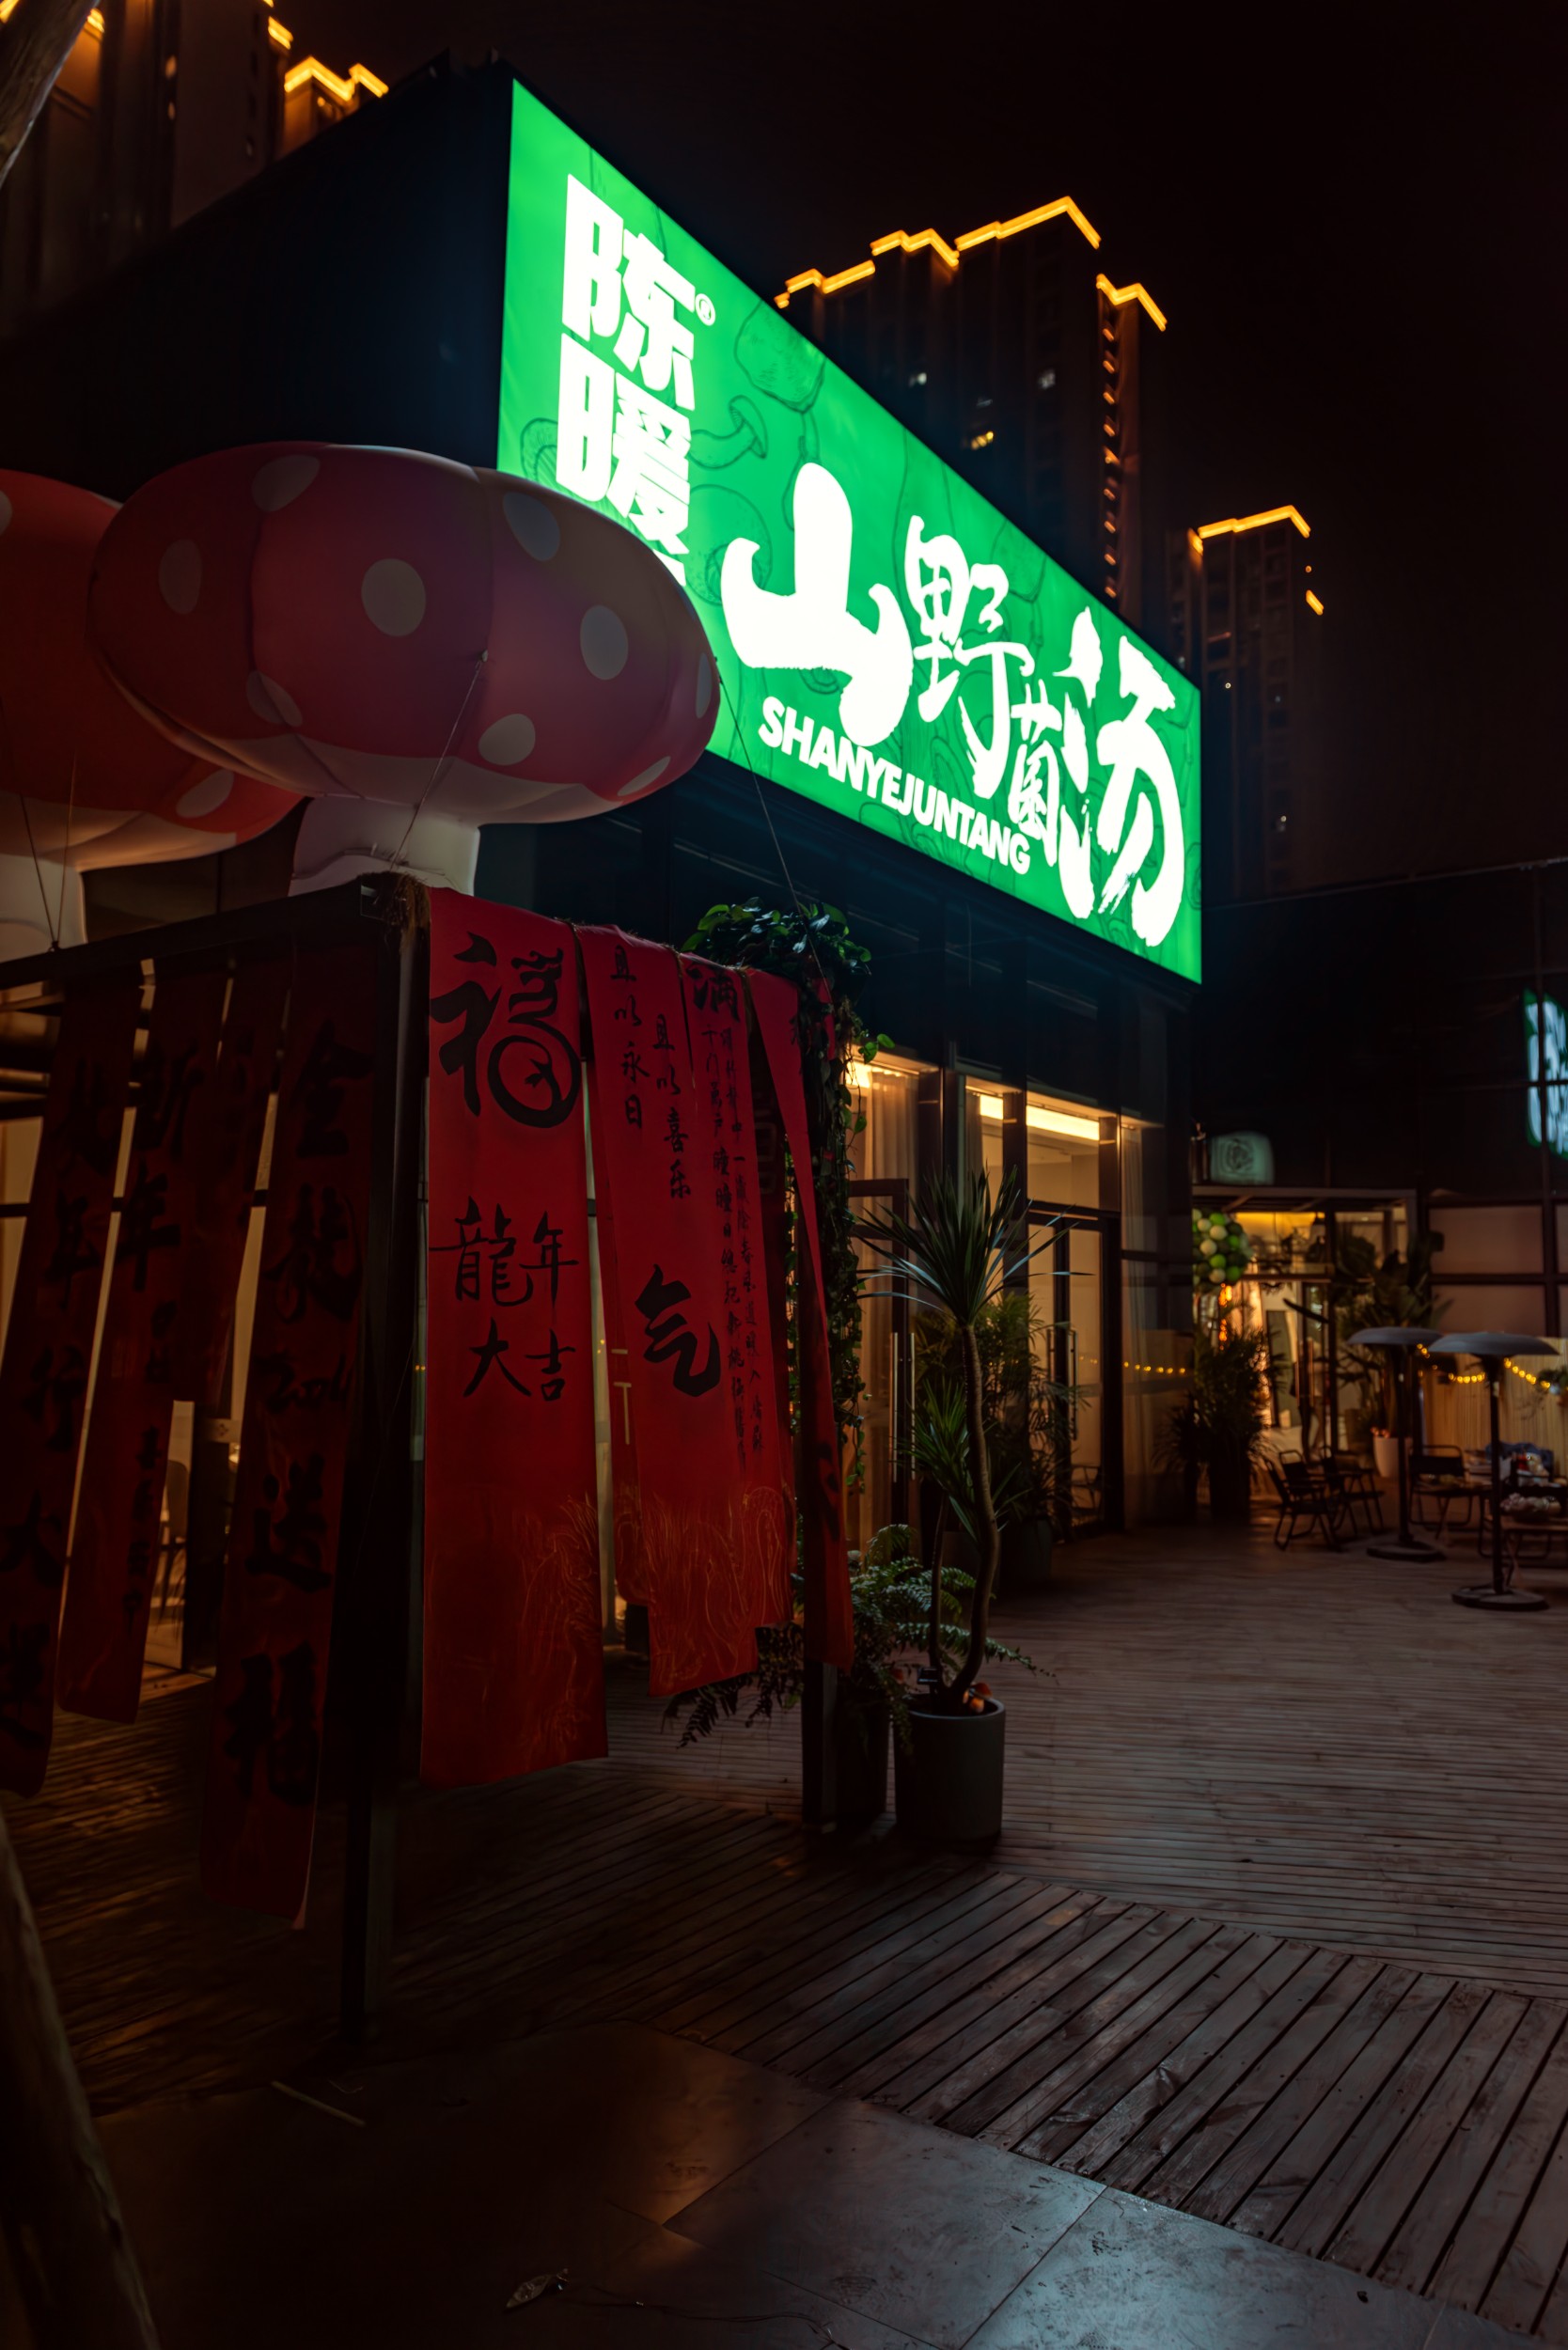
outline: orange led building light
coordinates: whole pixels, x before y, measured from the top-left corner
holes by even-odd
[[[960,257],[958,251],[950,245],[933,228],[928,227],[912,237],[902,230],[896,231],[872,242],[870,251],[874,258],[897,248],[909,255],[924,247],[933,248],[949,267],[958,268]]]
[[[1097,289],[1115,306],[1120,306],[1135,301],[1140,304],[1158,329],[1163,332],[1168,326],[1168,317],[1153,301],[1139,281],[1118,290],[1102,272],[1096,278]]]
[[[308,83],[321,89],[344,106],[353,105],[357,88],[361,88],[379,98],[386,93],[387,84],[360,64],[352,65],[348,78],[337,75],[312,55],[289,70],[284,78],[285,94],[290,95]]]
[[[1318,616],[1323,616],[1325,609],[1323,602],[1313,591],[1309,589],[1306,593],[1306,602],[1309,607]]]
[[[1098,249],[1102,241],[1100,235],[1071,197],[1065,196],[1004,222],[996,221],[961,235],[955,242],[960,254],[988,241],[1005,239],[1056,217],[1065,216],[1073,221],[1093,249]]]
[[[1065,196],[1005,221],[996,221],[960,235],[951,245],[932,227],[911,236],[901,229],[876,239],[869,248],[874,258],[895,250],[909,254],[929,245],[951,267],[958,268],[963,254],[987,242],[1003,240],[1057,217],[1069,218],[1096,251],[1102,237],[1073,199]],[[874,274],[875,258],[827,276],[812,268],[787,279],[784,292],[775,297],[776,306],[786,310],[792,294],[811,288],[825,294]],[[1140,287],[1132,287],[1113,299],[1140,299],[1163,330],[1166,321]]]
[[[293,34],[274,16],[268,16],[268,32],[271,42],[285,52],[291,48],[293,41]]]
[[[1281,521],[1291,521],[1305,539],[1310,536],[1310,526],[1293,505],[1284,505],[1242,518],[1231,518],[1200,526],[1197,535],[1201,540],[1230,533],[1237,534]]]

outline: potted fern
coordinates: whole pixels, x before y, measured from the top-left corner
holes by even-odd
[[[916,1430],[915,1465],[939,1490],[941,1512],[927,1564],[926,1661],[895,1757],[900,1826],[929,1840],[971,1850],[994,1843],[1002,1825],[1006,1718],[1004,1706],[978,1683],[987,1655],[997,1653],[988,1627],[1000,1555],[1001,1528],[1021,1473],[1013,1463],[999,1492],[987,1423],[980,1333],[990,1310],[1017,1281],[1044,1240],[1019,1248],[1026,1219],[1016,1180],[1010,1174],[996,1196],[983,1172],[963,1183],[946,1175],[930,1180],[907,1216],[892,1213],[862,1218],[856,1230],[883,1261],[867,1283],[902,1284],[916,1308],[937,1315],[957,1340],[958,1377],[926,1382]],[[950,1527],[968,1536],[976,1564],[972,1575],[948,1564],[945,1534]],[[963,1620],[960,1637],[949,1629],[955,1598]]]
[[[879,1530],[863,1552],[850,1556],[854,1648],[853,1669],[839,1680],[834,1723],[837,1817],[846,1823],[873,1819],[886,1809],[889,1731],[904,1742],[912,1668],[904,1660],[927,1643],[929,1590],[926,1568],[916,1555],[907,1525],[891,1525]],[[758,1631],[759,1662],[756,1671],[674,1696],[666,1707],[666,1722],[681,1722],[682,1747],[709,1735],[727,1720],[741,1720],[746,1726],[793,1709],[801,1701],[806,1681],[803,1595],[797,1575],[796,1605],[789,1623]],[[945,1637],[955,1644],[963,1633],[957,1592],[949,1594],[944,1616]],[[966,1587],[962,1574],[949,1581]]]

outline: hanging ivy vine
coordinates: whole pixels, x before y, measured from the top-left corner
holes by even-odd
[[[853,1144],[867,1123],[847,1073],[854,1056],[870,1063],[891,1040],[869,1030],[856,1007],[870,969],[870,952],[854,938],[839,910],[808,901],[796,909],[780,912],[754,900],[742,904],[715,905],[705,915],[685,949],[723,963],[764,970],[791,979],[800,994],[807,1110],[821,1240],[835,1408],[852,1489],[863,1480],[861,1454],[860,1282],[854,1244],[854,1214],[849,1192]]]

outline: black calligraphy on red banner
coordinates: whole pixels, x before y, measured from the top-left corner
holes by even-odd
[[[205,1114],[196,1136],[194,1198],[183,1256],[183,1284],[176,1324],[176,1393],[204,1406],[217,1403],[223,1382],[290,979],[290,963],[279,957],[242,964],[233,979],[213,1077],[204,1098]]]
[[[805,1627],[807,1654],[848,1671],[854,1653],[839,1434],[835,1409],[823,1269],[802,1068],[798,991],[788,979],[754,972],[748,978],[751,999],[794,1173],[797,1212],[805,1244],[797,1250],[799,1308],[796,1328],[798,1353],[801,1473],[797,1488],[806,1590]]]
[[[69,995],[61,1016],[0,1373],[0,1455],[7,1465],[0,1484],[0,1785],[22,1794],[35,1794],[43,1782],[51,1738],[57,1631],[80,1443],[140,996],[139,975]]]
[[[293,1919],[304,1909],[313,1836],[344,1481],[360,1344],[374,1080],[374,948],[357,944],[299,954],[293,964],[288,1028],[278,1095],[223,1607],[202,1846],[202,1881],[212,1898]]]
[[[788,1575],[789,1505],[776,1445],[770,1464],[765,1429],[777,1424],[768,1346],[747,1356],[744,1312],[726,1302],[725,1232],[713,1160],[713,1104],[693,1070],[679,964],[672,950],[605,930],[578,931],[594,1041],[590,1068],[596,1201],[612,1207],[614,1275],[629,1383],[636,1489],[617,1500],[618,1562],[623,1524],[635,1524],[635,1579],[650,1606],[651,1687],[664,1695],[748,1671],[756,1664],[756,1627],[777,1620]],[[730,1355],[739,1354],[744,1402],[746,1362],[757,1358],[765,1383],[762,1450],[753,1455],[747,1416],[744,1447],[737,1444]],[[729,1115],[721,1055],[720,1110]],[[742,1153],[750,1164],[755,1143],[748,1132]]]
[[[60,1638],[57,1697],[67,1709],[125,1723],[135,1719],[156,1567],[173,1405],[180,1314],[185,1289],[184,1244],[193,1213],[203,1131],[212,1120],[217,1047],[227,979],[222,968],[156,978],[92,1401]]]
[[[482,1783],[605,1752],[586,1137],[575,949],[567,926],[439,890],[431,895],[431,1072],[422,1777],[436,1786]]]
[[[695,1084],[707,1150],[697,1156],[712,1197],[721,1245],[724,1372],[738,1470],[748,1489],[792,1495],[789,1448],[781,1446],[775,1351],[767,1281],[749,1050],[751,1023],[743,980],[738,971],[683,955],[681,964]],[[786,1622],[792,1607],[791,1528],[774,1556],[776,1577],[764,1622]]]

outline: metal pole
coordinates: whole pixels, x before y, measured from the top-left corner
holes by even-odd
[[[411,1589],[416,1544],[412,1465],[412,1411],[417,1288],[417,1182],[426,1061],[429,932],[390,929],[377,944],[377,1062],[391,1076],[378,1099],[366,1266],[364,1360],[351,1545],[345,1545],[341,1668],[348,1743],[348,1809],[341,1944],[340,2026],[345,2040],[371,2037],[386,1993],[391,1963],[397,1801],[407,1684]]]
[[[1492,1532],[1493,1568],[1493,1590],[1500,1595],[1505,1588],[1502,1551],[1499,1396],[1501,1364],[1489,1359],[1486,1365],[1489,1387],[1490,1451],[1493,1522]]]

